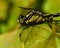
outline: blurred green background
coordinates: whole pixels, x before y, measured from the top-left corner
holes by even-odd
[[[17,21],[19,16],[21,15],[19,14],[21,14],[25,15],[29,10],[26,11],[26,10],[18,8],[19,7],[34,8],[40,9],[38,10],[45,13],[60,13],[60,0],[0,0],[0,48],[60,48],[60,31],[59,27],[60,29],[60,24],[55,24],[56,26],[56,33],[58,34],[53,37],[52,34],[52,28],[46,23],[41,24],[33,26],[28,27],[26,26],[21,26],[20,29],[18,29],[20,25],[19,24]],[[56,17],[58,18],[54,18],[54,20],[60,20],[60,17]],[[22,33],[22,34],[20,37],[19,35]]]

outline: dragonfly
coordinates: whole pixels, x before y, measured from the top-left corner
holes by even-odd
[[[48,13],[44,13],[40,11],[39,10],[39,9],[28,8],[22,7],[17,7],[19,8],[28,10],[32,10],[28,12],[25,16],[22,14],[18,17],[18,22],[23,26],[28,25],[26,26],[31,26],[44,23],[45,22],[51,23],[52,25],[52,30],[53,34],[52,32],[53,39],[55,35],[58,36],[60,36],[59,34],[57,34],[56,30],[55,23],[58,24],[60,23],[60,20],[56,20],[52,19],[55,17],[59,17],[60,15],[60,13],[54,13],[50,14]]]
[[[45,22],[49,22],[52,23],[52,21],[56,21],[54,22],[60,21],[60,20],[53,20],[54,17],[56,17],[60,16],[60,13],[51,14],[45,13],[43,13],[37,9],[29,8],[21,7],[17,7],[19,8],[28,10],[32,10],[30,11],[24,16],[25,15],[20,15],[18,18],[18,22],[22,25],[32,25],[41,24]]]

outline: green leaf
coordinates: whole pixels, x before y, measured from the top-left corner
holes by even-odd
[[[26,25],[25,29],[24,27],[21,34],[20,35],[20,45],[21,47],[19,48],[22,48],[22,46],[26,48],[45,48],[47,45],[46,44],[49,37],[51,36],[52,32],[48,25],[46,23],[44,24],[36,25],[27,27]],[[21,31],[21,28],[20,29]]]

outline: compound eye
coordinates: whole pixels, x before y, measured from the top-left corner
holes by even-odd
[[[20,15],[18,19],[18,21],[21,25],[22,24],[26,21],[24,21],[24,16],[22,15]]]
[[[23,15],[19,15],[21,16],[19,17],[23,19],[25,17]]]

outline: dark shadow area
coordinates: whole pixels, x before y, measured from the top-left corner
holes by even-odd
[[[37,0],[36,8],[40,10],[42,13],[42,6],[45,1],[46,0]]]
[[[7,10],[7,16],[6,20],[2,21],[0,21],[2,23],[6,24],[10,17],[10,14],[14,6],[13,2],[9,2],[9,4]]]

